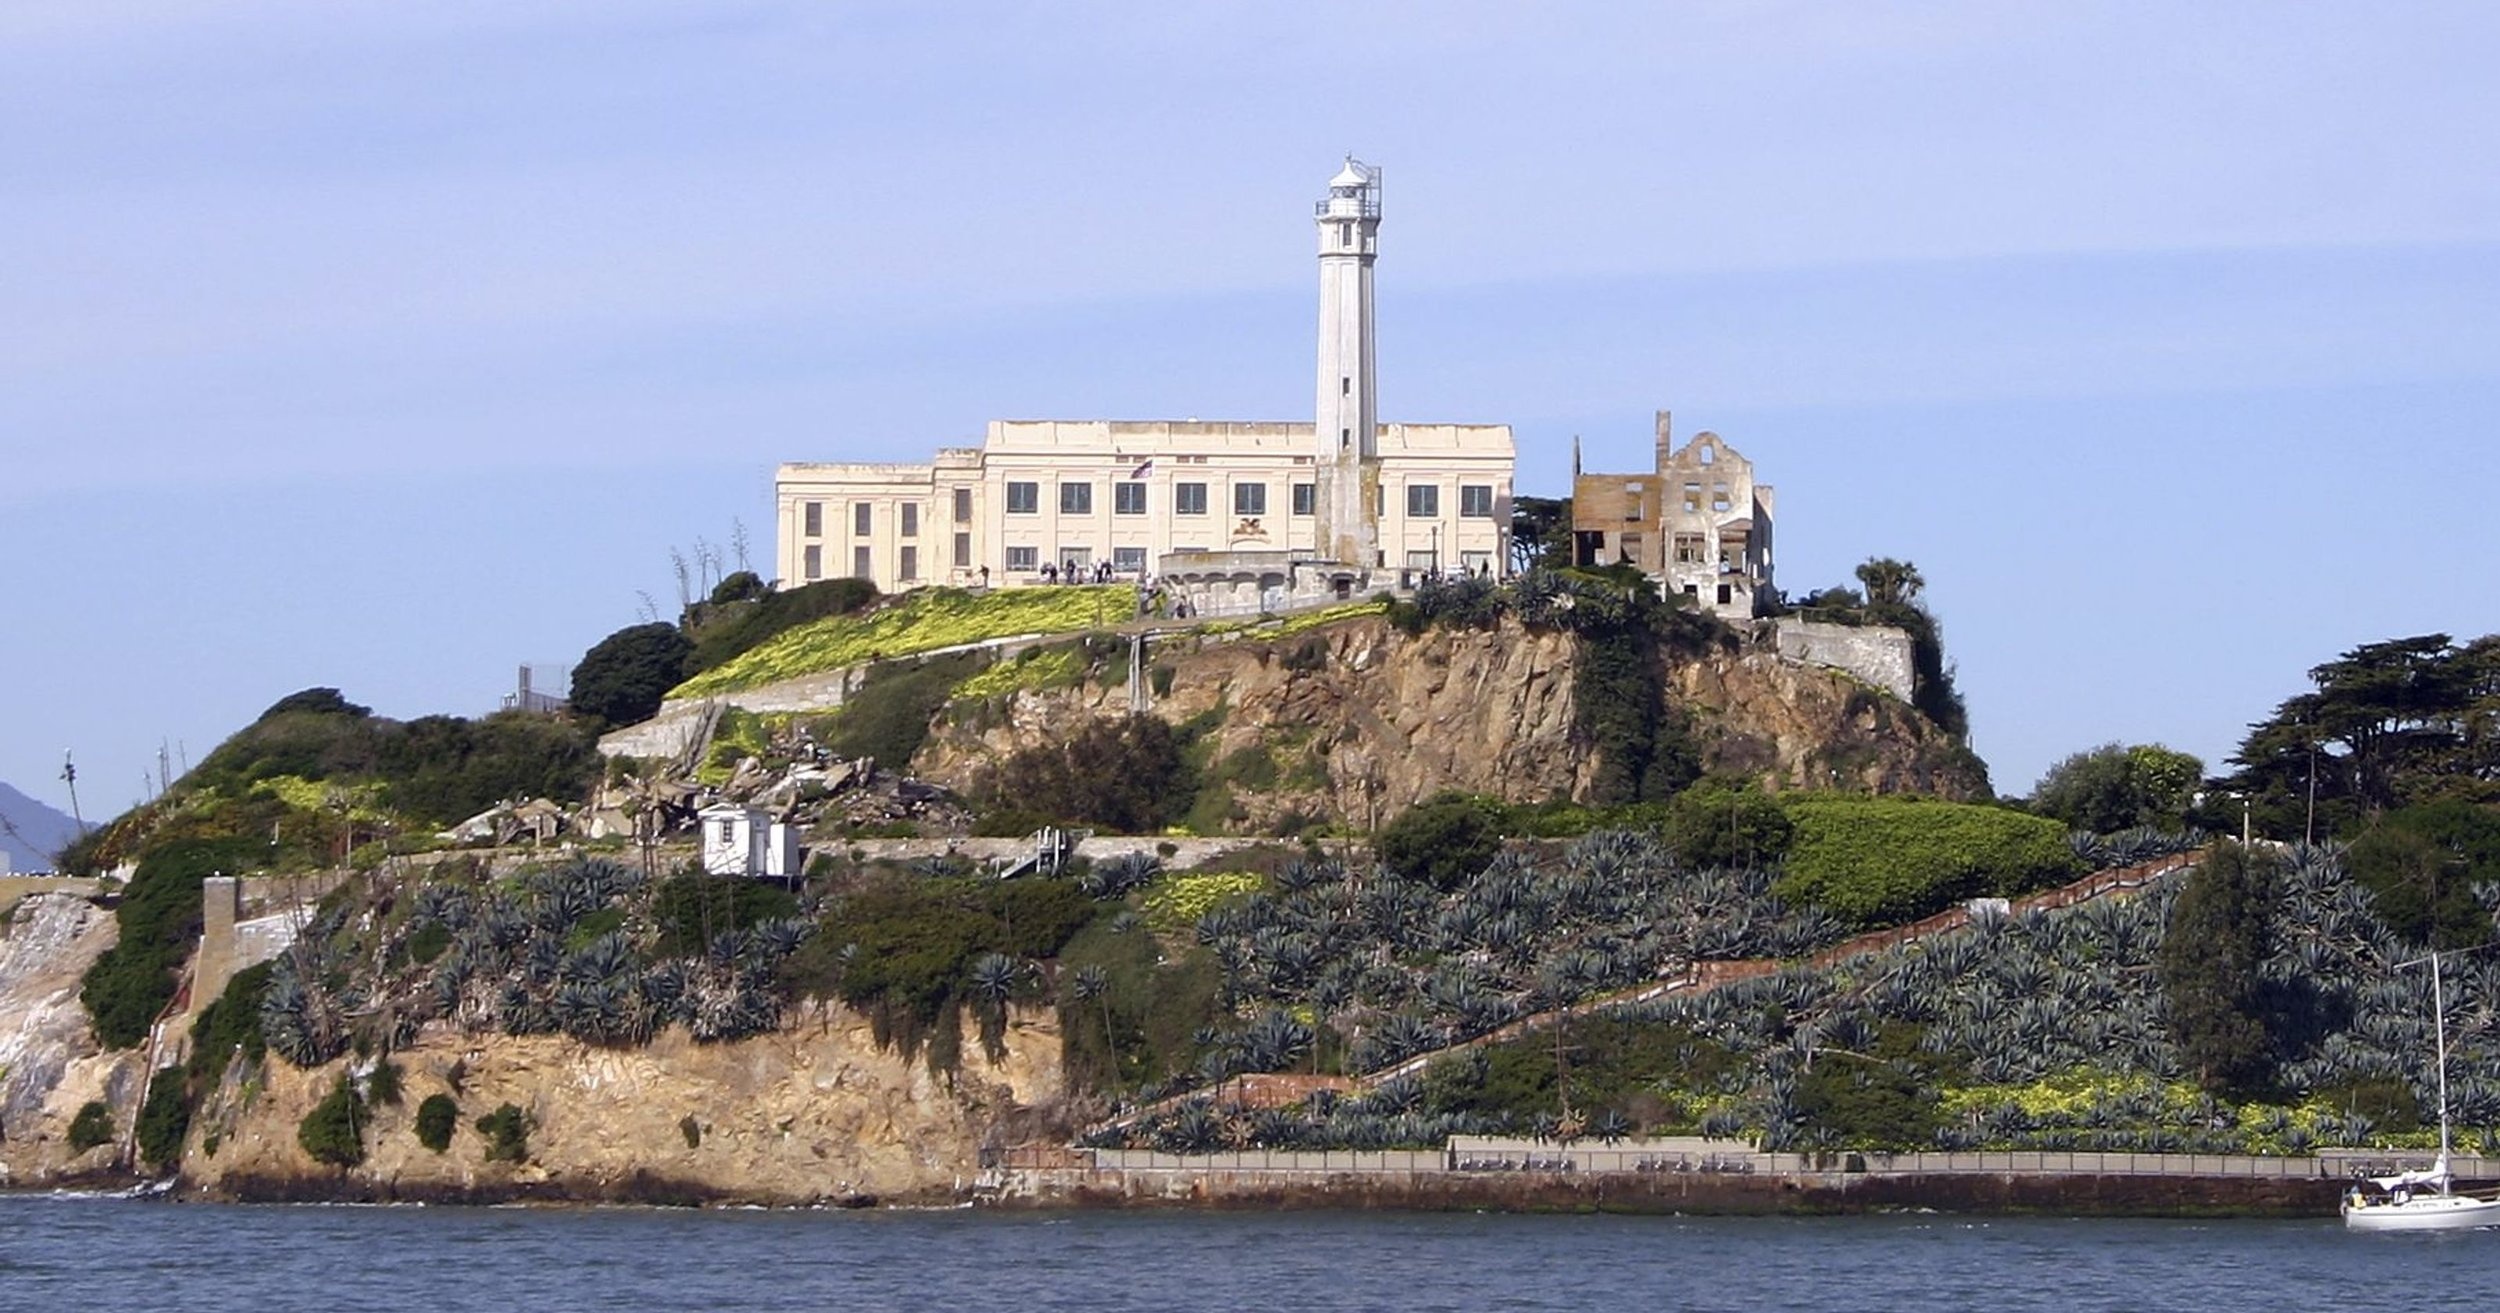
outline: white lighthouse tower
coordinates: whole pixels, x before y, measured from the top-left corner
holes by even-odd
[[[1373,297],[1373,268],[1380,211],[1381,170],[1348,157],[1342,170],[1330,180],[1328,197],[1316,204],[1320,268],[1320,308],[1314,462],[1318,552],[1322,558],[1367,569],[1379,564],[1376,506],[1378,467]]]

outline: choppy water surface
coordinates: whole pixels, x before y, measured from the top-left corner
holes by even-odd
[[[269,1313],[294,1309],[422,1310],[959,1309],[974,1313],[1109,1309],[1713,1310],[1770,1308],[1885,1313],[1890,1310],[2264,1310],[2488,1307],[2500,1293],[2500,1236],[2348,1237],[2335,1222],[2168,1222],[1958,1218],[1714,1219],[1357,1214],[1168,1214],[814,1213],[249,1207],[0,1196],[0,1309]]]

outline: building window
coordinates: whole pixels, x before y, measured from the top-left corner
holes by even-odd
[[[902,546],[900,550],[899,570],[898,575],[900,581],[914,581],[918,579],[917,546]]]
[[[1461,552],[1461,564],[1469,574],[1489,574],[1491,565],[1492,554],[1488,551],[1478,550],[1470,550]]]
[[[1006,484],[1006,514],[1034,514],[1038,512],[1038,482],[1012,481]]]
[[[1684,509],[1688,512],[1699,512],[1701,508],[1701,485],[1697,482],[1687,482],[1683,488]]]
[[[1113,564],[1116,571],[1123,574],[1143,574],[1146,567],[1146,549],[1141,547],[1114,547],[1113,552]]]
[[[1059,511],[1065,515],[1086,515],[1091,513],[1091,482],[1066,482],[1059,485]]]
[[[1415,518],[1431,518],[1438,516],[1438,485],[1426,484],[1408,485],[1406,515]]]
[[[953,535],[952,546],[952,565],[957,568],[969,568],[971,564],[971,534],[959,532]]]
[[[1416,570],[1428,570],[1435,567],[1435,554],[1429,550],[1408,550],[1405,555],[1405,568]]]
[[[873,507],[871,503],[863,501],[854,503],[853,515],[855,536],[866,537],[872,534],[872,525]]]
[[[899,507],[900,514],[899,535],[908,538],[917,536],[919,518],[919,504],[906,502]]]
[[[1084,546],[1062,546],[1059,550],[1059,563],[1064,571],[1079,572],[1089,569],[1092,564],[1091,548]]]
[[[1350,395],[1351,390],[1350,383],[1351,383],[1350,376],[1341,376],[1341,395]]]
[[[1005,553],[1006,569],[1011,572],[1032,573],[1038,568],[1037,548],[1032,546],[1009,546]]]
[[[1676,534],[1674,541],[1674,559],[1677,564],[1689,565],[1702,563],[1704,559],[1704,538],[1698,535]]]
[[[1494,513],[1494,488],[1490,485],[1461,485],[1460,514],[1463,518],[1491,518]]]
[[[1146,513],[1147,499],[1147,485],[1139,482],[1123,482],[1115,484],[1115,513],[1121,515],[1142,515]]]
[[[1203,515],[1207,513],[1207,485],[1203,483],[1177,483],[1173,485],[1174,501],[1173,513],[1177,515]]]
[[[973,503],[972,490],[967,487],[960,487],[952,490],[953,521],[958,524],[969,524],[973,517],[972,511]]]
[[[854,547],[852,576],[861,579],[873,579],[871,549],[867,546]]]
[[[803,577],[809,581],[822,579],[822,548],[818,545],[809,545],[803,549]]]
[[[822,537],[822,502],[806,502],[803,507],[804,535],[810,537]]]
[[[1713,488],[1713,497],[1712,504],[1714,510],[1723,512],[1729,510],[1733,504],[1728,485],[1724,483],[1714,483]]]
[[[1174,554],[1204,554],[1208,549],[1201,545],[1176,545],[1171,549]]]
[[[1236,516],[1251,517],[1264,516],[1266,512],[1266,491],[1264,483],[1248,482],[1234,484],[1235,503],[1234,512]]]
[[[1297,516],[1309,516],[1315,514],[1315,485],[1310,483],[1296,483],[1290,485],[1291,513]]]

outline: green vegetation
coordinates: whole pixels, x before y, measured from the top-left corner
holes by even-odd
[[[1499,808],[1467,795],[1446,793],[1417,804],[1380,831],[1375,840],[1375,852],[1385,865],[1407,879],[1422,881],[1444,891],[1457,888],[1485,866],[1501,848],[1502,816]]]
[[[2500,635],[2490,635],[2459,646],[2443,633],[2365,644],[2307,672],[2314,689],[2284,701],[2269,718],[2255,724],[2231,761],[2238,770],[2218,784],[2252,798],[2258,833],[2323,841],[2358,836],[2376,816],[2399,808],[2445,801],[2500,805]]]
[[[996,880],[961,878],[891,880],[829,899],[817,941],[838,947],[793,963],[792,984],[813,993],[833,994],[870,1015],[877,1042],[913,1055],[932,1040],[931,1064],[943,1070],[953,1064],[951,1016],[975,995],[974,965],[992,955],[1012,964],[1049,959],[1097,913],[1097,904],[1068,879]],[[991,1002],[1003,1001],[1010,990],[1000,990]]]
[[[955,701],[977,701],[1027,690],[1070,686],[1081,680],[1090,663],[1080,646],[1071,644],[1032,649],[999,661],[955,687],[952,696]]]
[[[298,1143],[315,1161],[344,1169],[361,1164],[367,1155],[362,1136],[368,1119],[366,1107],[345,1073],[338,1075],[331,1091],[299,1122]]]
[[[964,653],[930,658],[908,664],[896,663],[874,667],[827,726],[825,745],[841,757],[873,757],[886,769],[905,772],[926,738],[934,718],[981,665],[978,654]]]
[[[486,1162],[527,1163],[529,1155],[527,1139],[532,1120],[517,1105],[507,1102],[475,1122],[475,1129],[487,1139]]]
[[[1810,594],[1795,608],[1804,618],[1827,623],[1886,626],[1902,629],[1911,636],[1914,683],[1912,705],[1957,741],[1968,737],[1967,711],[1943,654],[1941,626],[1920,597],[1925,581],[1915,565],[1891,558],[1870,558],[1855,569],[1864,592],[1839,586]]]
[[[865,614],[826,616],[788,630],[676,687],[670,696],[695,697],[736,691],[795,677],[1021,634],[1074,632],[1130,618],[1135,606],[1135,589],[1128,585],[1016,589],[987,593],[941,588],[921,589]]]
[[[1783,897],[1807,901],[1858,924],[1871,926],[1915,920],[1972,897],[2016,895],[2060,883],[2084,873],[2062,827],[2051,821],[1995,808],[1909,798],[1808,795],[1784,805],[1794,828],[1785,874],[1776,887]]]
[[[762,881],[724,878],[693,870],[667,878],[658,884],[651,902],[651,918],[659,934],[651,952],[664,959],[707,955],[716,943],[759,926],[799,915],[797,900],[782,888]]]
[[[678,1125],[682,1136],[689,1150],[699,1149],[702,1141],[703,1133],[701,1124],[693,1114],[688,1114],[680,1120]]]
[[[1750,780],[1703,779],[1677,795],[1667,807],[1662,836],[1682,860],[1695,866],[1754,867],[1775,864],[1787,853],[1796,827],[1785,808]]]
[[[1093,826],[1117,834],[1149,834],[1161,831],[1185,815],[1197,792],[1195,777],[1185,761],[1183,734],[1157,717],[1134,715],[1119,719],[1092,720],[1061,739],[1019,751],[1000,763],[977,792],[988,810],[1009,818],[1005,830],[1016,834],[1044,822]]]
[[[90,1100],[81,1106],[73,1118],[68,1133],[68,1141],[74,1153],[83,1154],[99,1146],[111,1143],[115,1137],[115,1130],[109,1106],[99,1100]]]
[[[1163,874],[1147,887],[1140,901],[1145,924],[1160,935],[1187,932],[1214,910],[1263,891],[1267,883],[1264,877],[1251,872],[1181,872]]]
[[[2477,947],[2493,942],[2496,928],[2482,897],[2500,878],[2500,808],[2451,799],[2387,811],[2353,841],[2348,856],[2353,873],[2370,893],[2376,913],[2404,940],[2447,949]]]
[[[2271,1040],[2258,970],[2269,954],[2267,910],[2274,896],[2267,867],[2234,844],[2223,844],[2191,875],[2172,908],[2158,963],[2169,1025],[2182,1061],[2209,1090],[2247,1090],[2255,1088],[2272,1068]]]
[[[414,1119],[414,1134],[422,1146],[437,1154],[447,1151],[458,1124],[459,1112],[456,1100],[450,1094],[438,1092],[421,1101]]]
[[[82,980],[81,997],[101,1042],[109,1048],[127,1048],[144,1040],[152,1023],[174,997],[177,970],[198,936],[202,922],[202,880],[214,872],[241,872],[263,848],[245,838],[217,840],[189,839],[165,843],[150,850],[139,864],[115,913],[120,933],[114,946],[98,958]]]
[[[695,645],[674,625],[654,621],[618,630],[591,647],[574,667],[568,704],[575,712],[611,726],[629,725],[648,719],[659,710],[662,700],[688,675]]]
[[[2062,759],[2044,775],[2029,801],[2031,811],[2063,822],[2071,829],[2099,835],[2140,828],[2175,831],[2186,827],[2204,772],[2200,759],[2156,745],[2122,745],[2115,742]]]
[[[192,1115],[192,1103],[186,1094],[184,1069],[169,1065],[155,1073],[136,1125],[136,1140],[141,1159],[160,1172],[169,1169],[179,1162]]]
[[[690,672],[709,671],[793,628],[826,617],[854,614],[878,600],[880,595],[869,581],[851,578],[831,579],[777,592],[731,586],[753,575],[742,572],[728,576],[714,591],[709,602],[689,609],[686,629],[693,642]]]

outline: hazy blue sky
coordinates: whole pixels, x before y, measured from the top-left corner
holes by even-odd
[[[999,416],[1302,418],[1309,405],[1316,275],[1308,205],[1349,149],[1387,168],[1379,305],[1383,418],[1513,423],[1523,492],[1563,492],[1575,433],[1596,469],[1644,463],[1653,408],[1728,437],[1779,487],[1781,584],[1802,593],[1880,552],[1921,566],[2000,789],[2023,792],[2058,755],[2108,739],[2161,740],[2216,761],[2315,664],[2356,643],[2407,632],[2495,630],[2500,566],[2500,129],[2500,7],[2467,4],[1939,3],[929,5],[12,0],[0,28],[0,527],[12,556],[0,650],[0,778],[61,806],[60,751],[77,749],[88,816],[132,803],[163,739],[197,756],[281,694],[329,683],[391,715],[491,710],[519,660],[566,660],[673,589],[667,551],[746,525],[768,570],[771,466],[780,459],[917,458]]]

